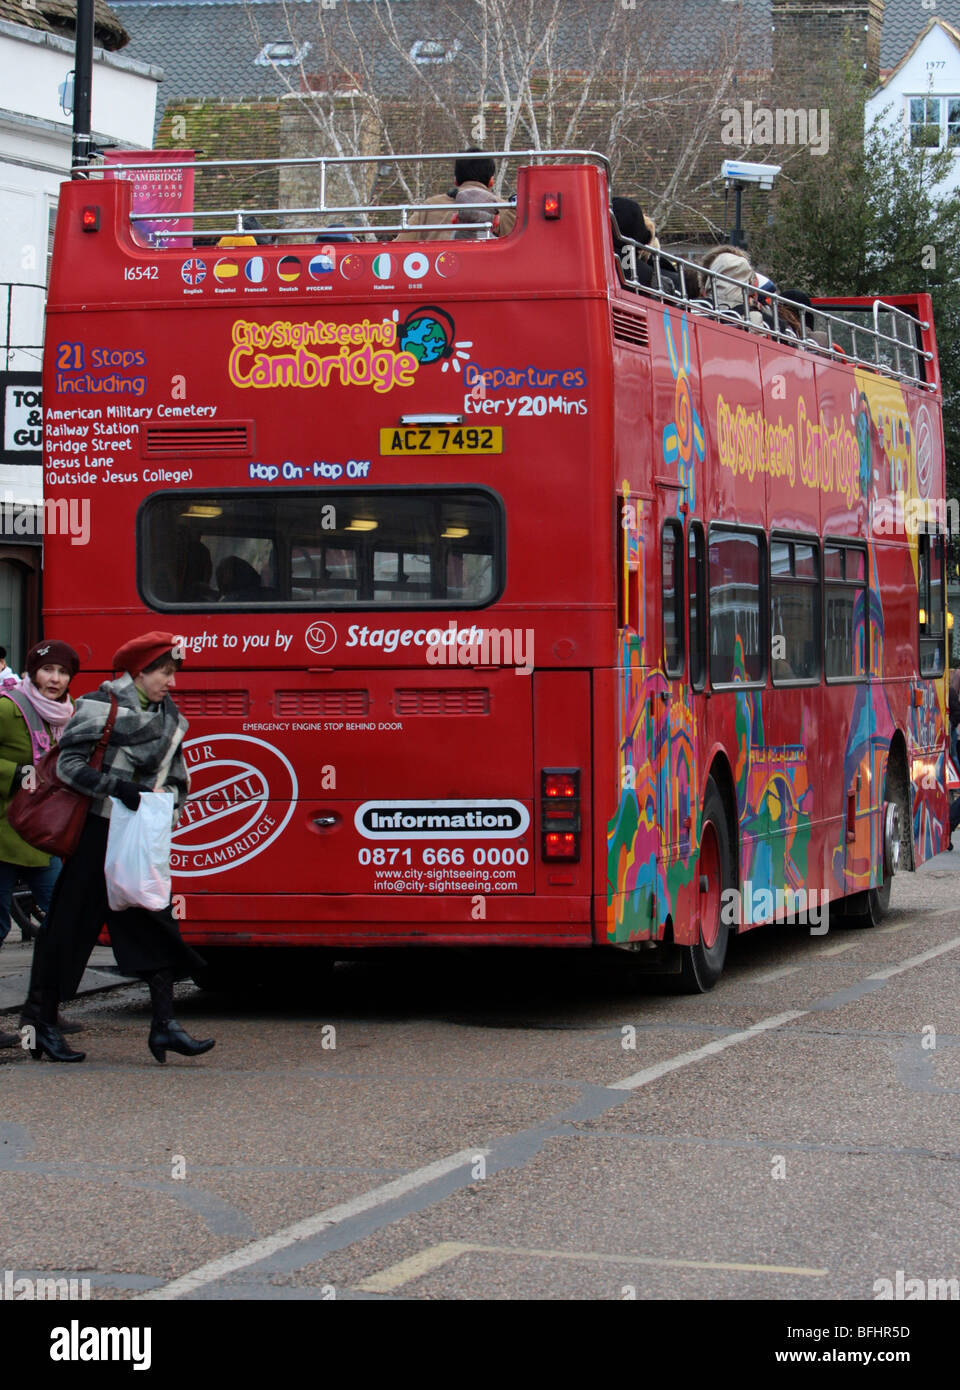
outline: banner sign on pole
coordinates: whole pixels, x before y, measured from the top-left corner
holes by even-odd
[[[132,182],[132,210],[134,214],[171,213],[193,210],[194,186],[194,171],[192,167],[140,168],[125,171],[123,165],[168,165],[193,160],[195,152],[180,150],[156,150],[152,151],[107,151],[104,155],[105,174]],[[183,248],[191,245],[192,217],[181,217],[174,219],[132,223],[135,237],[146,245],[159,249],[167,247]],[[188,233],[182,236],[172,235],[177,232]]]

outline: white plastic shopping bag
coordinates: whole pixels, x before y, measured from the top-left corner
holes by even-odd
[[[105,863],[105,873],[109,907],[113,910],[140,907],[155,910],[167,907],[171,900],[170,860],[174,794],[166,791],[143,791],[137,811],[132,812],[113,796]]]

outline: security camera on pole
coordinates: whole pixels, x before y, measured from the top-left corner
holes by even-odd
[[[724,160],[721,167],[721,176],[725,181],[726,188],[733,188],[735,192],[735,225],[728,238],[729,244],[739,248],[747,246],[741,223],[741,201],[744,187],[751,184],[768,191],[772,189],[774,179],[781,171],[781,165],[754,163],[738,160]]]

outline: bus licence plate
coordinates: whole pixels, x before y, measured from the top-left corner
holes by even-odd
[[[503,452],[502,427],[467,427],[451,425],[430,425],[380,429],[380,455],[498,454]]]

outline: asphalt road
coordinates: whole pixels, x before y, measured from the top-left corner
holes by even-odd
[[[740,1300],[873,1300],[879,1280],[960,1278],[960,906],[960,852],[895,881],[891,916],[883,927],[812,936],[800,927],[759,930],[734,943],[721,984],[709,995],[685,998],[581,954],[409,954],[398,959],[338,965],[330,982],[224,998],[178,986],[177,1014],[192,1033],[218,1039],[212,1054],[159,1067],[146,1050],[149,1013],[145,987],[129,985],[85,997],[69,1010],[87,1029],[71,1042],[89,1052],[79,1067],[35,1063],[22,1051],[0,1051],[0,1209],[3,1213],[3,1267],[17,1276],[88,1279],[93,1299]]]

